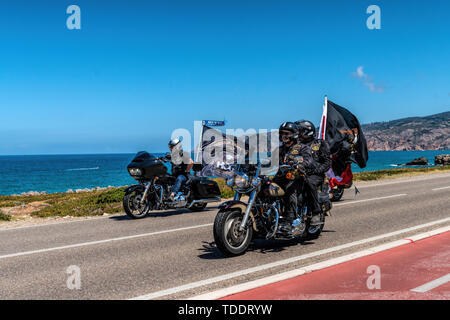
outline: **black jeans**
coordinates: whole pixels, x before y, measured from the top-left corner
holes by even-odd
[[[324,179],[323,177],[315,175],[311,175],[306,177],[305,182],[305,192],[307,204],[309,208],[310,208],[313,215],[322,213],[322,209],[319,203],[319,201],[318,190],[322,183],[323,183]]]
[[[292,221],[296,218],[295,214],[297,209],[298,196],[299,184],[299,180],[289,180],[283,177],[276,177],[272,180],[277,184],[284,190],[285,194],[283,198],[284,208],[284,213],[283,215],[286,220]]]

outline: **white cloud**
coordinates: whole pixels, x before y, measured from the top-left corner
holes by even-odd
[[[368,76],[364,73],[363,68],[363,66],[359,66],[357,69],[356,73],[357,77],[361,78],[365,78]]]
[[[368,76],[364,71],[364,67],[363,66],[359,66],[356,71],[357,72],[352,72],[352,75],[357,78],[361,80],[365,86],[367,86],[371,91],[378,92],[384,92],[385,90],[385,88],[381,86],[380,87],[375,85],[376,84],[372,81],[372,77]]]

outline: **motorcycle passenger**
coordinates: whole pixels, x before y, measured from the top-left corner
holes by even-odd
[[[299,132],[298,137],[298,142],[301,146],[301,155],[305,156],[304,166],[306,175],[305,176],[305,191],[308,205],[311,209],[312,214],[311,225],[318,225],[321,223],[319,214],[322,213],[322,209],[319,203],[318,194],[319,187],[323,184],[325,176],[325,172],[329,170],[331,166],[331,158],[328,144],[325,140],[316,139],[315,125],[310,121],[305,120],[301,120],[296,122]]]
[[[285,191],[284,199],[284,211],[283,215],[284,221],[283,226],[289,230],[292,222],[295,218],[295,214],[297,209],[297,192],[299,188],[299,180],[295,179],[291,180],[286,178],[286,174],[279,170],[273,180],[277,184]],[[298,128],[296,124],[292,122],[284,122],[279,129],[279,139],[281,143],[279,150],[279,161],[280,165],[292,163],[295,156],[298,152],[299,146],[297,142],[298,136]]]
[[[173,201],[180,195],[179,192],[184,185],[188,179],[188,175],[194,164],[194,163],[189,154],[183,151],[181,141],[180,139],[171,139],[168,145],[171,152],[172,176],[176,177],[176,181],[172,189],[169,199]]]
[[[332,170],[335,175],[340,176],[346,169],[351,162],[350,157],[354,148],[354,143],[355,145],[357,139],[356,134],[355,136],[351,130],[346,132],[342,132],[344,136],[343,140],[335,145],[334,150],[330,150],[332,162]]]

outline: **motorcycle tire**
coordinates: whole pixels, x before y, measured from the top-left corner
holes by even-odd
[[[340,201],[344,193],[344,188],[342,187],[338,187],[338,189],[332,189],[331,192],[333,196],[331,199],[331,201],[335,202],[336,201]]]
[[[150,204],[147,198],[144,204],[140,204],[140,200],[143,194],[141,190],[135,190],[126,193],[123,199],[123,205],[126,215],[134,219],[140,219],[145,217],[149,213],[150,209]]]
[[[215,219],[213,228],[214,238],[217,248],[226,256],[236,256],[244,254],[247,250],[253,237],[253,229],[250,225],[242,232],[239,231],[239,227],[243,218],[243,213],[239,210],[226,210],[224,211],[219,211]]]
[[[306,223],[306,233],[305,240],[313,240],[318,239],[324,227],[325,221],[325,215],[326,214],[322,213],[320,219],[321,217],[320,222],[321,220],[322,224],[315,226],[311,226],[310,224],[310,220],[308,219]]]

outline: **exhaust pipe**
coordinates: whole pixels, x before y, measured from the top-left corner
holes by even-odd
[[[196,204],[201,203],[203,204],[204,203],[218,202],[222,199],[220,197],[216,197],[214,198],[210,198],[195,200],[192,201],[188,208],[189,208]]]

